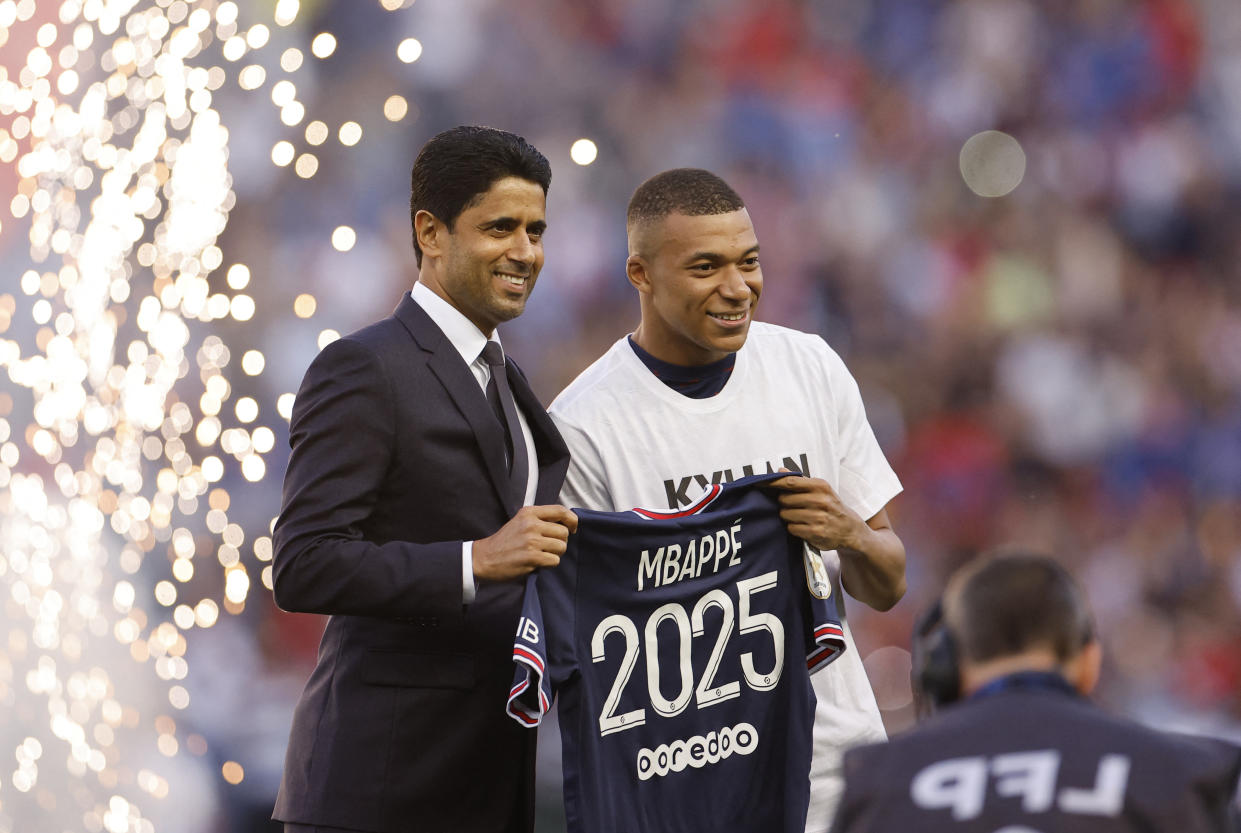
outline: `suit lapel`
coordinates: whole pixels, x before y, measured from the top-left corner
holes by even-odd
[[[511,496],[505,462],[505,444],[503,430],[494,415],[484,393],[464,360],[440,329],[421,307],[406,293],[394,313],[414,338],[421,348],[429,353],[428,366],[440,382],[470,427],[480,448],[486,468],[496,494],[511,516],[519,508]]]

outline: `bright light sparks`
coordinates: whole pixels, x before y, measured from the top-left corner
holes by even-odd
[[[294,167],[296,174],[300,177],[308,179],[314,176],[318,169],[319,163],[317,158],[314,154],[308,153],[304,153],[298,157]]]
[[[331,238],[332,245],[336,250],[344,252],[352,249],[356,242],[356,232],[349,226],[342,225],[337,227],[333,232]]]
[[[311,47],[311,51],[314,56],[321,59],[325,59],[332,55],[336,49],[337,43],[336,39],[330,32],[324,32],[319,34],[312,40]]]
[[[302,293],[297,296],[293,306],[295,315],[299,318],[309,318],[314,315],[317,307],[317,302],[313,295]]]
[[[217,603],[210,599],[202,599],[195,608],[195,622],[198,627],[203,628],[207,628],[211,627],[218,621],[219,609]]]
[[[304,59],[302,51],[294,47],[290,47],[283,52],[280,58],[280,67],[286,72],[291,73],[295,72],[302,66]]]
[[[266,466],[261,456],[257,454],[252,454],[244,457],[241,461],[241,468],[243,476],[250,482],[258,482],[266,475]],[[248,578],[244,585],[244,589],[240,591],[241,599],[244,600],[244,594],[249,588]],[[241,600],[232,599],[235,603]]]
[[[183,686],[175,685],[169,691],[169,701],[176,709],[184,709],[188,707],[190,698],[188,692]]]
[[[225,40],[222,50],[222,54],[227,61],[234,62],[240,60],[246,53],[248,49],[245,39],[243,37],[234,35]]]
[[[210,483],[219,482],[223,476],[224,471],[222,462],[218,457],[212,456],[208,456],[202,460],[201,468],[204,478]]]
[[[273,431],[266,426],[260,426],[253,431],[251,440],[254,451],[264,454],[269,452],[275,447],[275,435]]]
[[[230,288],[236,290],[240,290],[246,288],[249,284],[251,277],[250,269],[244,264],[239,263],[231,266],[227,273],[227,282]]]
[[[283,107],[294,101],[296,97],[296,88],[294,84],[287,80],[282,80],[273,85],[271,92],[271,98],[274,104],[278,107]]]
[[[403,97],[399,95],[391,95],[385,102],[383,108],[384,115],[389,121],[396,122],[402,120],[407,114],[409,109],[407,100]]]
[[[254,300],[250,296],[243,294],[237,294],[232,300],[230,304],[230,313],[235,320],[242,322],[250,320],[255,313],[256,307]]]
[[[256,24],[246,33],[246,43],[252,49],[259,49],[266,45],[270,38],[270,30],[265,24]]]
[[[262,86],[266,79],[266,70],[261,65],[251,64],[243,68],[239,74],[238,78],[241,88],[247,90],[253,90]]]
[[[272,150],[271,157],[274,164],[280,167],[288,166],[293,160],[295,153],[295,148],[289,141],[281,140],[274,145]]]
[[[243,397],[237,401],[235,408],[237,419],[243,423],[250,423],[257,419],[259,412],[258,404],[252,397]]]
[[[161,581],[155,586],[154,594],[158,602],[165,607],[170,606],[175,603],[177,596],[176,587],[171,582],[165,581]]]
[[[305,113],[305,109],[304,105],[297,101],[293,101],[281,108],[280,119],[286,125],[291,127],[300,123],[304,117]]]
[[[305,133],[306,140],[310,145],[315,146],[323,144],[329,135],[330,131],[326,123],[320,120],[316,120],[311,122],[306,126]]]
[[[339,130],[338,135],[340,142],[346,146],[352,146],[357,144],[360,140],[363,132],[361,127],[357,122],[349,121],[342,124]]]
[[[300,5],[299,0],[278,0],[274,12],[274,18],[276,23],[281,26],[287,26],[291,24],[296,20],[299,10]]]
[[[188,582],[193,576],[194,570],[192,562],[188,559],[182,558],[178,558],[173,561],[172,572],[175,578],[181,582]]]
[[[595,143],[589,139],[582,138],[575,141],[571,147],[570,154],[572,161],[581,166],[587,166],[594,162],[597,156],[597,147]]]
[[[253,376],[259,375],[263,372],[265,365],[265,357],[259,350],[248,350],[243,354],[241,363],[243,371],[248,375]]]
[[[399,60],[405,63],[414,63],[419,59],[422,53],[423,49],[421,42],[414,38],[408,38],[401,41],[397,48],[397,56]]]
[[[317,347],[321,350],[329,344],[340,338],[340,333],[333,329],[326,329],[320,332],[317,341]]]
[[[217,244],[234,205],[231,122],[216,108],[238,89],[268,93],[239,99],[292,128],[267,140],[277,176],[311,178],[319,171],[318,150],[333,134],[297,76],[308,54],[329,59],[339,46],[330,32],[310,36],[296,23],[304,8],[295,0],[255,5],[225,0],[64,0],[37,14],[35,0],[0,0],[0,45],[22,45],[0,71],[0,171],[12,186],[0,203],[6,237],[19,225],[30,244],[0,295],[0,373],[22,396],[0,391],[0,589],[11,607],[0,642],[0,712],[47,716],[0,735],[13,757],[0,780],[0,829],[82,829],[100,833],[161,833],[178,828],[147,819],[140,802],[166,798],[175,807],[178,780],[143,760],[154,750],[169,758],[208,755],[206,740],[178,726],[181,710],[191,709],[189,634],[244,611],[250,593],[272,588],[272,538],[243,530],[236,507],[248,505],[247,485],[270,476],[265,456],[277,448],[276,420],[290,418],[296,397],[249,391],[268,370],[263,351],[230,347],[217,333],[252,333],[262,320],[250,268]],[[388,122],[417,116],[417,104],[392,94],[382,104]],[[317,298],[304,292],[293,301],[292,327],[317,315]],[[335,137],[354,147],[364,136],[360,118],[340,124]],[[358,243],[354,229],[342,225],[330,235],[334,248],[347,252]],[[418,61],[423,46],[411,37],[398,47],[399,61]],[[220,772],[228,783],[240,784],[246,773],[231,761]],[[317,326],[320,348],[340,336]],[[388,9],[407,8],[411,0],[380,0]]]

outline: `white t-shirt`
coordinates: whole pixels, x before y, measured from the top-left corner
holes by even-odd
[[[658,510],[685,508],[708,484],[786,468],[828,481],[847,506],[868,520],[902,489],[868,425],[858,386],[838,355],[818,336],[755,321],[724,389],[707,399],[688,398],[664,384],[642,363],[624,337],[577,377],[555,400],[549,410],[573,455],[560,500],[567,506],[621,512],[636,507]],[[812,677],[817,699],[807,831],[827,829],[842,790],[841,757],[845,748],[886,738],[873,694],[847,624],[841,593],[838,555],[831,550],[823,554],[845,633],[847,651],[828,668]]]

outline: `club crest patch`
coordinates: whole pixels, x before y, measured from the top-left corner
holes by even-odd
[[[831,585],[827,570],[820,553],[806,546],[804,550],[804,563],[808,588],[811,594],[820,599],[827,599],[831,594]]]

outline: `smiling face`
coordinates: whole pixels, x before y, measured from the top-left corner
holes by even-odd
[[[413,219],[423,257],[420,280],[459,310],[485,334],[490,335],[498,324],[513,319],[522,313],[544,261],[542,239],[545,228],[545,196],[540,184],[512,176],[498,180],[460,213],[450,228],[427,211],[419,211]]]
[[[642,320],[633,337],[640,347],[663,361],[684,366],[707,365],[739,350],[745,341],[763,287],[756,234],[745,208],[727,213],[693,216],[677,213],[631,226],[627,271],[630,281],[640,292]]]

